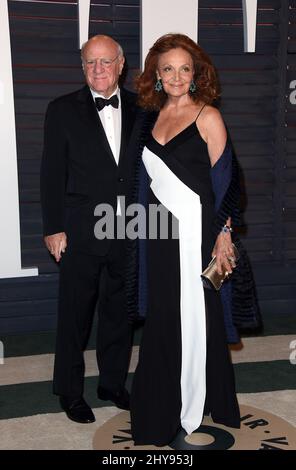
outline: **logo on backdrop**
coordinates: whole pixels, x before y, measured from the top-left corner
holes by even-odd
[[[189,26],[187,21],[189,17],[191,23],[198,18],[199,4],[199,0],[187,0],[186,7],[186,11],[184,11],[184,6],[182,2],[177,2],[173,5],[171,0],[162,0],[160,3],[159,0],[141,0],[141,6],[142,32],[145,30],[149,36],[152,41],[148,41],[148,48],[156,38],[169,31],[180,31],[190,35],[188,31]],[[257,17],[257,0],[241,0],[243,18],[244,52],[255,52]],[[91,0],[78,0],[79,28],[79,41],[80,47],[88,38],[89,17]],[[198,40],[198,23],[196,22],[195,26],[194,39]],[[147,15],[148,25],[147,29],[143,28],[145,25],[145,15]],[[163,18],[166,18],[165,26],[166,30],[163,30]],[[152,22],[149,13],[153,11]],[[145,56],[148,50],[144,50]],[[168,10],[170,13],[169,17],[167,14]],[[154,14],[157,10],[157,15]]]
[[[0,341],[0,365],[3,365],[4,363],[4,345],[2,341]]]
[[[290,94],[289,97],[290,102],[293,106],[294,105],[296,104],[296,80],[294,80],[290,82],[289,88],[293,90]]]
[[[290,342],[290,349],[293,351],[291,351],[289,359],[290,359],[290,363],[293,365],[296,365],[296,339],[295,339]]]

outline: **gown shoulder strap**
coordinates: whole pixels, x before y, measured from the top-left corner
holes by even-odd
[[[205,108],[206,104],[206,102],[199,111],[195,120],[196,122],[199,117],[204,108]]]

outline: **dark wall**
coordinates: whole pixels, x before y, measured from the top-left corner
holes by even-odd
[[[241,2],[237,0],[200,0],[199,21],[199,41],[212,58],[219,71],[222,87],[221,109],[233,140],[242,170],[246,194],[245,226],[242,235],[249,252],[257,282],[260,303],[264,314],[295,312],[296,303],[296,161],[295,157],[296,145],[295,127],[296,119],[296,106],[289,102],[289,84],[296,76],[296,1],[258,0],[258,17],[256,54],[243,53],[243,30]],[[39,192],[39,170],[42,147],[44,113],[48,102],[55,97],[79,88],[83,82],[78,45],[77,1],[56,0],[51,2],[8,0],[9,7],[17,133],[21,223],[22,261],[23,267],[38,266],[41,275],[31,278],[0,280],[0,332],[10,332],[47,330],[55,327],[56,317],[58,268],[43,246]],[[122,44],[126,54],[128,65],[127,87],[132,88],[132,78],[139,65],[139,36],[140,0],[92,0],[90,16],[90,36],[100,33],[111,35]]]

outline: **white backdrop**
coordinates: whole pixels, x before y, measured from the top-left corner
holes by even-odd
[[[15,124],[14,103],[12,74],[11,53],[7,1],[0,1],[0,147],[1,151],[0,162],[0,215],[1,219],[0,226],[0,278],[5,278],[31,276],[38,275],[38,268],[22,269],[21,264],[20,232],[19,217],[18,177],[17,176],[17,158]]]

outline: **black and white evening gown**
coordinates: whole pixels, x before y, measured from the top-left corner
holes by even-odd
[[[179,237],[160,238],[149,239],[147,243],[148,275],[148,312],[144,328],[138,363],[134,378],[131,397],[131,420],[132,434],[135,444],[152,444],[160,446],[168,444],[175,436],[181,426],[189,435],[200,426],[204,414],[211,414],[213,421],[232,427],[240,427],[239,410],[235,392],[234,375],[228,349],[223,319],[222,306],[219,293],[203,288],[200,275],[209,262],[214,244],[213,228],[214,208],[214,196],[211,185],[210,172],[211,167],[206,144],[199,135],[195,121],[165,145],[161,145],[151,136],[143,152],[142,158],[151,182],[149,192],[149,204],[161,204],[168,213],[169,220],[173,215],[178,221]]]

